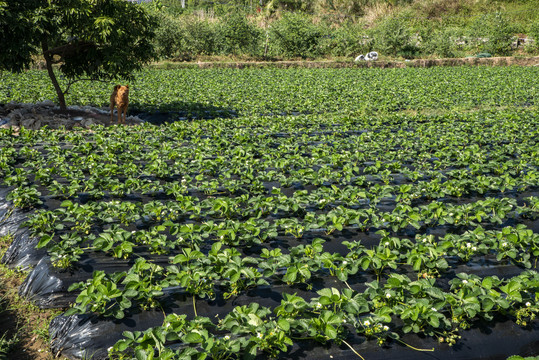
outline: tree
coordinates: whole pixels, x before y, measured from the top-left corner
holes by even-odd
[[[154,35],[155,19],[139,5],[123,0],[13,0],[0,2],[0,43],[3,47],[0,51],[0,70],[21,71],[26,69],[39,57],[44,58],[48,74],[56,91],[61,109],[66,109],[65,95],[73,83],[83,80],[97,80],[130,79],[135,71],[154,58],[154,49],[151,41]],[[52,65],[59,65],[58,69],[67,80],[62,90]]]

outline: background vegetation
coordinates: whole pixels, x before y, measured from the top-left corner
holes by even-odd
[[[160,0],[144,4],[158,15],[160,22],[155,42],[161,59],[186,60],[203,60],[208,58],[259,59],[279,60],[301,58],[351,58],[374,49],[387,58],[436,58],[473,56],[485,52],[495,56],[524,55],[537,55],[539,51],[536,40],[539,36],[539,1],[509,0],[498,1],[476,0],[230,0],[226,2],[217,2],[206,0]]]

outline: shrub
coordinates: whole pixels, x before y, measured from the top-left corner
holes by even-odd
[[[534,50],[539,50],[539,21],[535,21],[537,22],[532,23],[530,27],[528,32],[529,36],[533,39],[533,43],[530,47]]]
[[[321,38],[319,45],[320,53],[328,55],[339,56],[353,56],[364,53],[367,53],[373,49],[373,38],[366,33],[359,24],[348,23],[336,29],[329,29],[324,37]]]
[[[255,25],[249,22],[244,14],[240,12],[230,14],[226,19],[222,21],[221,32],[221,36],[223,40],[223,47],[222,51],[227,54],[247,54],[254,55],[259,53],[258,45],[261,37],[262,30]]]
[[[183,44],[181,22],[166,15],[160,13],[159,18],[159,26],[156,30],[155,43],[154,43],[158,56],[163,59],[174,57],[181,52]]]
[[[313,1],[312,11],[320,14],[327,13],[329,8],[330,10],[338,14],[342,14],[348,16],[359,16],[364,15],[364,8],[371,3],[370,0],[319,0],[317,1]]]
[[[456,47],[456,40],[459,34],[457,29],[448,28],[435,31],[433,28],[429,28],[422,31],[421,36],[422,41],[421,44],[421,50],[424,54],[431,55],[436,55],[445,58],[452,58],[457,56]]]
[[[324,34],[322,30],[312,23],[310,19],[304,15],[296,13],[286,13],[281,19],[273,23],[270,29],[271,45],[272,52],[276,55],[308,57],[316,54],[318,45],[320,40]]]
[[[166,12],[171,15],[177,16],[182,14],[186,12],[188,8],[183,8],[181,5],[181,1],[177,0],[162,0],[160,1],[163,6],[162,10]]]
[[[176,18],[163,12],[159,14],[160,19],[159,26],[156,30],[155,44],[154,44],[160,58],[179,58],[183,60],[191,60],[198,55],[210,55],[218,53],[220,49],[219,32],[215,24],[205,20],[201,20],[193,16],[184,16],[180,18]]]
[[[183,35],[188,50],[196,54],[205,55],[210,55],[218,53],[220,51],[219,44],[219,32],[216,24],[205,20],[201,20],[194,18],[190,18],[186,23],[184,29],[184,35]]]
[[[479,51],[487,52],[493,55],[501,55],[503,56],[510,55],[512,51],[513,33],[513,28],[509,21],[505,17],[502,13],[497,12],[493,14],[488,14],[478,19],[472,26],[472,37],[476,38],[476,43]]]
[[[513,28],[509,21],[502,14],[498,12],[493,15],[489,16],[488,26],[489,32],[489,40],[486,42],[483,50],[497,55],[510,55],[512,51],[513,33]]]
[[[412,44],[410,30],[405,25],[403,19],[397,18],[390,18],[386,20],[378,27],[377,32],[376,43],[381,53],[395,56],[400,55],[406,57],[413,57],[418,51],[417,47]]]

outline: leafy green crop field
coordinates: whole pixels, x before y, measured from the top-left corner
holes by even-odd
[[[243,115],[316,114],[330,112],[348,113],[361,110],[375,112],[388,111],[436,109],[440,110],[467,109],[478,107],[525,106],[535,105],[539,91],[536,80],[539,75],[539,67],[453,67],[449,68],[368,69],[216,69],[148,70],[138,74],[130,87],[130,106],[140,111],[175,111],[197,114],[208,112],[215,116],[225,112],[231,112]],[[35,102],[55,99],[55,94],[46,73],[42,71],[30,71],[20,75],[0,73],[0,102]],[[107,106],[113,84],[82,82],[74,85],[66,98],[69,104]]]
[[[538,111],[535,106],[538,68],[460,68],[425,69],[207,70],[144,71],[133,84],[132,102],[137,111],[172,112],[185,119],[164,126],[100,127],[74,132],[22,129],[16,137],[7,129],[0,130],[0,175],[11,209],[0,213],[0,224],[14,214],[27,214],[26,225],[39,249],[46,249],[48,269],[64,286],[48,292],[26,285],[26,294],[45,308],[73,304],[51,327],[53,351],[76,357],[67,346],[62,347],[60,326],[69,317],[99,324],[116,324],[115,333],[105,326],[79,350],[88,355],[143,359],[222,359],[248,357],[313,358],[426,358],[431,355],[446,358],[473,356],[480,348],[483,354],[536,356],[539,303],[539,144]],[[38,102],[53,96],[43,72],[28,72],[20,76],[2,74],[0,101]],[[69,103],[105,106],[110,85],[74,86]],[[157,325],[145,326],[144,317],[159,320]]]

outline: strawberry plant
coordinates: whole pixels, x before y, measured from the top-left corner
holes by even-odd
[[[95,271],[93,277],[85,282],[76,283],[70,286],[70,291],[79,289],[83,289],[77,297],[77,304],[67,311],[66,315],[79,313],[94,312],[104,316],[113,316],[121,320],[125,315],[125,310],[131,307],[130,292],[124,293],[117,287],[117,283],[127,275],[124,273],[117,273],[109,275],[102,271]]]
[[[537,108],[514,106],[515,102],[534,102],[536,68],[473,68],[412,69],[272,69],[142,70],[133,82],[132,109],[146,118],[152,110],[181,119],[162,126],[102,127],[71,131],[47,129],[37,131],[0,129],[0,178],[9,202],[0,203],[0,225],[5,226],[22,209],[30,232],[47,252],[60,277],[68,279],[82,267],[102,261],[124,264],[121,272],[95,271],[91,277],[70,287],[77,298],[68,314],[95,313],[104,321],[158,308],[170,311],[169,300],[192,315],[167,313],[163,325],[128,333],[109,352],[119,358],[190,358],[281,357],[304,340],[317,352],[313,340],[350,349],[367,339],[385,347],[398,343],[422,351],[403,342],[405,337],[433,338],[445,346],[458,344],[478,322],[488,326],[496,321],[530,328],[537,322],[537,264],[539,244],[535,223],[539,209],[537,197]],[[29,71],[18,76],[2,73],[0,102],[46,99],[48,88],[41,86],[41,72]],[[98,106],[107,105],[108,84],[74,84],[70,103],[90,101]],[[205,313],[223,304],[217,318]],[[21,91],[30,80],[36,92]],[[366,83],[378,91],[365,91],[359,84]],[[474,275],[483,269],[490,272],[484,276]],[[11,86],[9,100],[4,90]],[[507,77],[520,80],[508,84]]]
[[[366,254],[359,259],[359,264],[363,270],[371,269],[376,275],[379,281],[385,269],[396,269],[397,267],[398,254],[386,247],[382,246],[378,246],[373,249],[365,249],[363,254]]]

